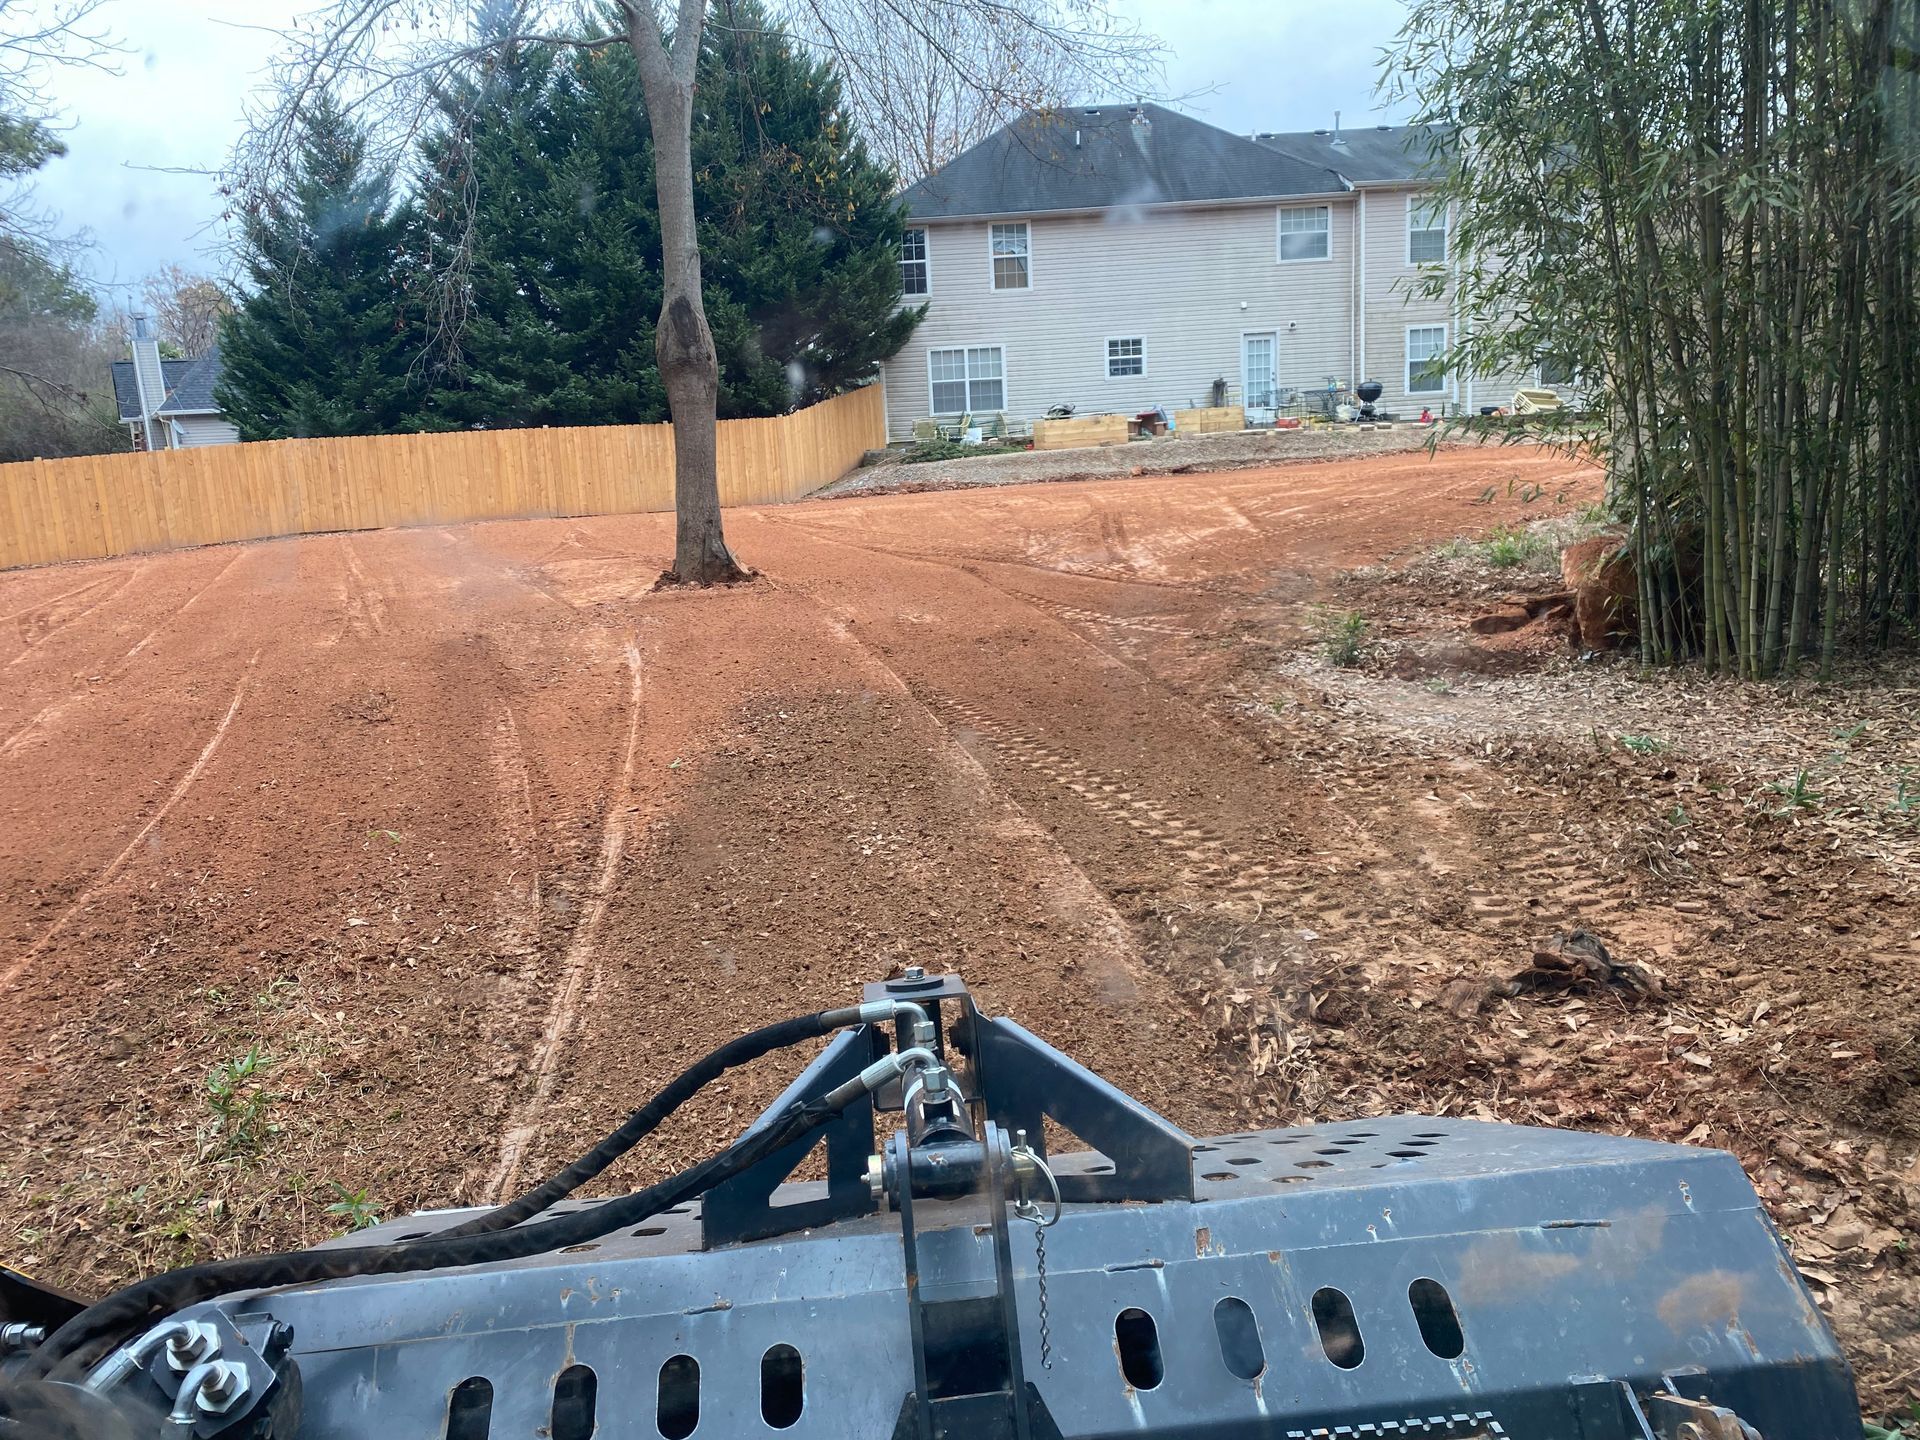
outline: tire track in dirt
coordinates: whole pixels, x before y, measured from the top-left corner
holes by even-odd
[[[143,651],[170,625],[181,618],[191,608],[249,553],[244,549],[239,549],[225,565],[169,616],[154,627],[139,641],[126,652],[125,660],[131,660]]]
[[[239,677],[229,705],[192,764],[183,773],[167,797],[127,843],[56,918],[33,946],[0,975],[0,991],[11,987],[35,960],[39,958],[64,930],[73,917],[114,881],[149,834],[163,821],[196,782],[220,746],[239,710],[262,651],[256,649]]]
[[[75,598],[110,582],[114,575],[109,572],[73,589],[62,592],[0,616],[0,625],[37,613],[51,610],[64,601]]]
[[[503,704],[494,731],[492,758],[500,788],[499,829],[515,868],[509,871],[495,900],[502,946],[510,953],[532,956],[537,950],[541,917],[541,876],[536,847],[537,822],[529,772],[512,707]],[[515,893],[513,887],[522,867],[528,869],[524,896]],[[531,966],[522,973],[532,979]]]
[[[1102,998],[1116,1006],[1137,1002],[1148,968],[1128,926],[1101,889],[1056,838],[1009,794],[957,737],[944,711],[956,708],[942,697],[922,698],[895,669],[856,635],[844,617],[831,614],[816,598],[808,596],[833,635],[857,655],[859,664],[877,677],[884,686],[912,705],[935,726],[941,742],[935,752],[936,762],[962,771],[983,796],[990,796],[1009,811],[1004,833],[1021,843],[1041,849],[1052,863],[1052,883],[1065,899],[1089,918],[1094,933],[1104,944],[1090,956]]]
[[[44,729],[47,724],[81,702],[104,692],[105,688],[127,674],[131,662],[172,624],[177,621],[235,566],[248,553],[243,550],[238,552],[210,579],[126,652],[119,662],[100,676],[97,684],[55,699],[24,722],[0,741],[0,758],[7,757]]]
[[[9,660],[4,668],[10,668],[29,658],[39,646],[111,601],[130,586],[145,567],[145,562],[136,562],[107,593],[81,607],[60,612],[51,605],[38,607],[27,613],[37,618],[38,623],[22,623],[16,628],[23,647],[20,653]],[[87,587],[78,593],[89,593],[94,587]]]
[[[361,639],[386,635],[388,630],[384,595],[367,578],[351,539],[343,534],[340,538],[340,546],[345,562],[345,571],[340,584],[338,598],[341,614],[341,626],[329,644],[338,646],[350,633]]]
[[[1169,805],[1136,793],[1136,783],[1109,777],[1023,729],[1001,723],[967,703],[943,696],[929,703],[990,743],[1002,755],[1070,794],[1096,814],[1157,847],[1181,882],[1262,916],[1271,909],[1312,917],[1314,937],[1336,945],[1352,938],[1365,919],[1322,890],[1333,878],[1329,864],[1308,864],[1296,856],[1285,865],[1267,863],[1232,847],[1219,833],[1187,817]]]
[[[578,1019],[579,1004],[626,844],[644,696],[644,660],[637,646],[630,643],[623,654],[630,673],[627,725],[620,770],[603,819],[597,866],[589,894],[561,962],[558,979],[533,1057],[533,1086],[504,1130],[498,1158],[486,1182],[485,1193],[497,1202],[507,1196],[528,1148],[538,1132],[542,1113],[551,1097],[560,1068],[563,1047]]]

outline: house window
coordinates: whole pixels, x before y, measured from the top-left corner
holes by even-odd
[[[908,228],[903,234],[900,263],[902,294],[906,296],[922,296],[930,293],[930,271],[928,255],[927,234],[925,228]]]
[[[1442,325],[1408,327],[1406,334],[1407,393],[1416,395],[1444,393],[1446,386],[1443,367],[1438,363],[1446,347],[1446,327]]]
[[[938,415],[978,414],[999,412],[1005,410],[1004,357],[1001,346],[931,349],[929,357],[932,414]]]
[[[994,290],[1023,290],[1030,287],[1030,235],[1028,222],[991,224],[991,249],[993,284]]]
[[[1538,373],[1540,385],[1551,388],[1572,388],[1576,383],[1574,366],[1569,360],[1557,357],[1544,357],[1539,362]]]
[[[1425,198],[1415,195],[1408,198],[1408,264],[1443,264],[1447,258],[1447,207],[1445,201]]]
[[[1106,343],[1106,356],[1107,374],[1109,378],[1144,376],[1144,340],[1139,338],[1109,339]]]
[[[1281,207],[1278,212],[1278,258],[1282,261],[1323,260],[1330,256],[1330,212],[1327,206]]]

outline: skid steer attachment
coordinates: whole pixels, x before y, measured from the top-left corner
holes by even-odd
[[[687,1076],[563,1175],[501,1211],[424,1212],[297,1254],[175,1272],[15,1344],[0,1434],[194,1435],[204,1440],[581,1440],[597,1437],[870,1437],[874,1440],[1018,1440],[1134,1436],[1477,1440],[1857,1440],[1862,1433],[1850,1371],[1738,1164],[1726,1153],[1599,1135],[1410,1116],[1193,1139],[1010,1021],[980,1015],[959,979],[909,972],[817,1021],[839,1034],[754,1127],[714,1160],[632,1197],[555,1201],[698,1088]]]

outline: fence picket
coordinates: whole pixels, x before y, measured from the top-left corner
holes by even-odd
[[[0,569],[273,536],[477,520],[671,510],[673,503],[673,440],[671,424],[270,441],[178,451],[100,456],[0,465]],[[845,473],[866,450],[884,443],[883,397],[878,385],[861,388],[784,418],[720,421],[718,454],[723,505],[793,500]]]

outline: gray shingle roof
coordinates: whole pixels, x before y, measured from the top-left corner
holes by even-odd
[[[913,218],[931,219],[1336,193],[1345,188],[1329,164],[1266,146],[1159,106],[1119,104],[1031,114],[995,133],[904,193],[903,200]]]
[[[111,375],[120,421],[133,421],[142,417],[132,359],[111,361]],[[189,360],[162,359],[163,383],[170,393],[194,361]]]
[[[1443,152],[1451,141],[1447,131],[1433,126],[1378,126],[1343,129],[1336,140],[1332,131],[1255,134],[1257,144],[1308,165],[1330,167],[1356,184],[1411,181],[1425,178],[1436,143]]]
[[[168,376],[169,395],[159,411],[160,415],[172,415],[202,413],[218,413],[219,408],[213,393],[221,372],[220,349],[216,344],[200,357],[187,363],[187,367],[179,377]]]

